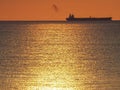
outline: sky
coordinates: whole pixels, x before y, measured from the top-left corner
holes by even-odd
[[[120,20],[120,0],[0,0],[0,20],[65,20],[65,18],[70,14],[68,13],[72,13],[76,16],[74,17],[90,17],[88,16],[97,17],[113,17],[114,20]]]

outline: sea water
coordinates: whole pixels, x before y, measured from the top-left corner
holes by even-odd
[[[0,90],[120,90],[120,21],[106,22],[80,22],[76,23],[72,22],[35,22],[30,21],[26,22],[9,22],[0,22]]]

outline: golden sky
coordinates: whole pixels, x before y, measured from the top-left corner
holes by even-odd
[[[76,17],[90,17],[88,16],[97,17],[105,17],[110,16],[114,18],[112,19],[120,19],[120,0],[0,0],[0,20],[65,20],[65,19],[69,14],[70,13],[74,13]]]

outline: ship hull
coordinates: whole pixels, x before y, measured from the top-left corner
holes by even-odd
[[[66,18],[67,21],[112,21],[112,18],[110,17],[106,18]]]

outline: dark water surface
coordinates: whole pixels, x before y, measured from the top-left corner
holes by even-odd
[[[108,22],[94,23],[96,22],[90,23],[70,23],[62,22],[58,23],[50,22],[47,23],[43,22],[4,22],[0,22],[0,90],[120,90],[120,22]]]

